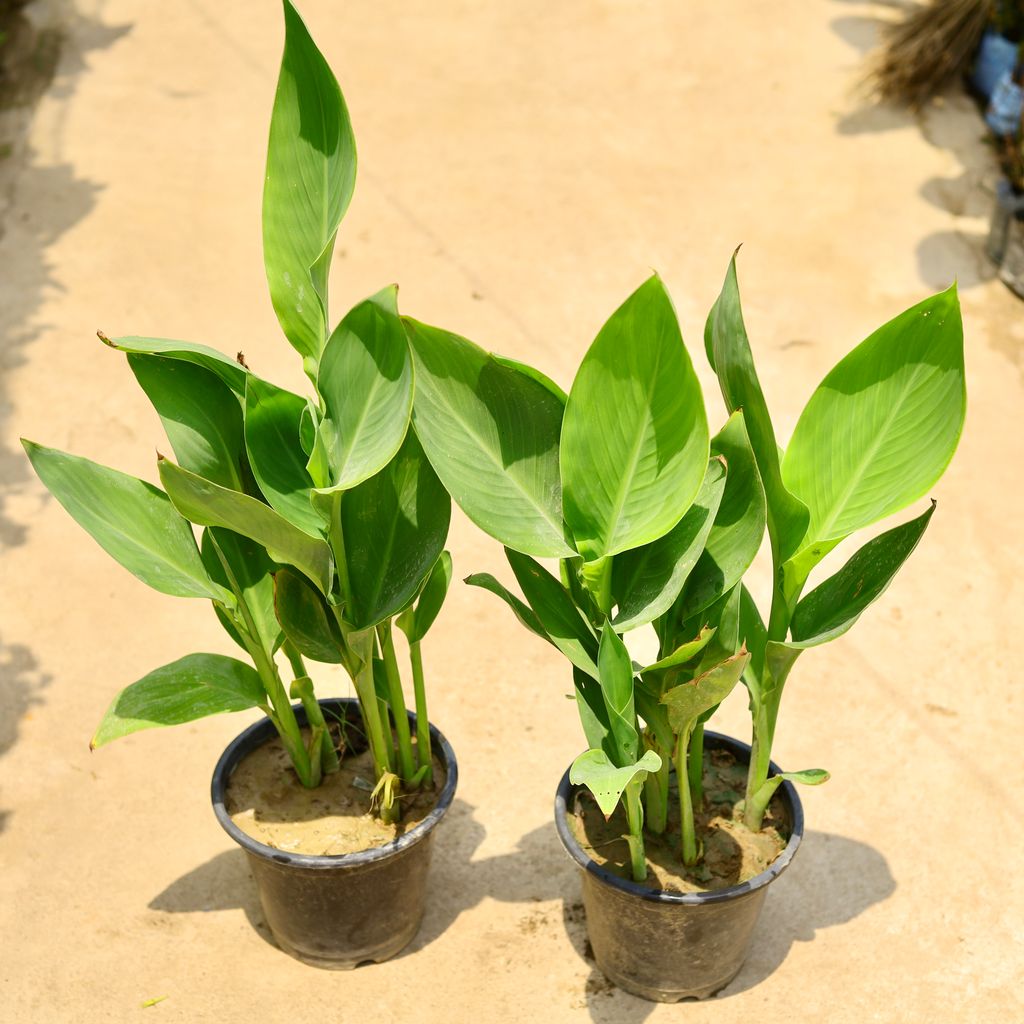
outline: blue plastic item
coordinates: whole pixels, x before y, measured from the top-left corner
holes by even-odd
[[[986,122],[995,134],[1002,136],[1016,136],[1020,133],[1022,109],[1024,109],[1024,91],[1012,78],[1011,72],[1006,71],[1001,76],[993,91],[985,116]]]
[[[1012,71],[1018,59],[1018,44],[1009,40],[990,29],[982,37],[972,75],[972,84],[986,99],[990,98],[1003,73]]]

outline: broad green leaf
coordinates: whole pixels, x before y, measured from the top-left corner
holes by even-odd
[[[634,675],[632,662],[624,643],[610,624],[605,623],[601,636],[598,659],[598,677],[608,712],[610,729],[615,749],[614,761],[621,766],[636,762],[639,746],[639,736],[634,697]]]
[[[580,365],[566,405],[560,460],[566,518],[579,551],[589,561],[644,545],[664,535],[675,525],[696,496],[707,467],[709,437],[702,395],[669,297],[659,277],[654,275],[634,292],[604,325]]]
[[[242,710],[266,704],[267,697],[257,673],[252,667],[234,659],[216,654],[192,654],[154,670],[122,691],[111,704],[90,744],[94,749],[120,737],[148,728],[181,724],[214,714]]]
[[[191,473],[163,458],[158,465],[161,479],[174,506],[190,521],[199,525],[224,527],[250,538],[263,546],[274,561],[294,566],[313,580],[325,595],[331,591],[332,565],[330,548],[324,540],[310,537],[259,500],[218,486]]]
[[[204,567],[190,526],[175,510],[166,494],[150,484],[83,458],[45,447],[23,439],[22,443],[37,475],[62,506],[117,562],[142,581],[160,592],[175,596],[204,598],[233,605],[233,597],[212,580]]]
[[[727,482],[726,467],[720,459],[712,459],[708,464],[702,485],[693,503],[675,526],[665,535],[642,547],[624,552],[614,559],[612,570],[612,590],[614,602],[618,607],[613,623],[618,630],[623,632],[653,621],[669,609],[678,597],[691,571],[698,562],[714,522]]]
[[[448,591],[452,576],[452,560],[448,551],[443,551],[434,566],[414,605],[407,609],[397,621],[398,626],[402,629],[410,643],[420,642],[429,630],[440,611]]]
[[[697,637],[678,646],[673,652],[641,670],[642,673],[665,669],[684,664],[692,659],[704,649],[715,634],[717,628],[705,626],[700,631]]]
[[[109,346],[125,353],[154,354],[203,367],[215,374],[238,396],[244,395],[248,371],[239,361],[241,352],[235,360],[211,347],[178,340],[129,336],[111,339],[101,334],[101,339]]]
[[[748,652],[743,648],[741,651],[690,681],[668,691],[661,698],[661,703],[666,706],[673,731],[678,735],[688,732],[701,715],[722,702],[739,681],[750,659]]]
[[[485,573],[471,574],[464,582],[488,591],[502,599],[511,609],[521,624],[535,634],[548,642],[552,642],[536,614],[528,605],[505,587],[494,577],[490,574]]]
[[[751,663],[744,679],[748,679],[751,675],[759,679],[763,671],[767,636],[767,631],[756,605],[746,586],[741,584],[739,640],[751,654]]]
[[[416,378],[413,421],[425,451],[453,499],[480,528],[506,546],[536,557],[561,557],[575,554],[566,539],[558,458],[563,405],[559,397],[529,373],[502,362],[462,337],[404,318],[414,357]]]
[[[355,182],[356,150],[348,112],[337,81],[290,0],[285,0],[285,45],[271,121],[263,199],[263,231],[264,259],[272,303],[286,337],[304,358],[305,369],[312,377],[327,335],[327,273],[339,225],[351,198]]]
[[[413,370],[407,339],[396,305],[397,287],[391,286],[354,307],[334,330],[321,355],[316,387],[326,409],[317,431],[313,460],[318,460],[317,446],[323,450],[322,462],[328,467],[329,479],[324,486],[348,490],[382,470],[400,448],[409,424],[413,400]]]
[[[233,592],[238,588],[254,622],[258,635],[253,638],[262,644],[264,650],[271,653],[279,647],[282,640],[281,629],[274,612],[274,588],[272,574],[276,567],[264,549],[250,539],[234,532],[216,527],[207,527],[203,532],[201,546],[201,558],[211,578],[226,589]],[[218,607],[218,617],[227,631],[243,648],[247,649],[232,620]],[[229,579],[221,558],[226,562],[233,578]]]
[[[615,752],[608,712],[600,684],[594,676],[574,666],[573,670],[574,692],[577,708],[584,734],[590,747],[599,747],[612,756]]]
[[[716,373],[725,403],[730,414],[742,409],[747,433],[759,471],[767,502],[767,522],[776,562],[780,564],[796,552],[807,532],[808,510],[785,486],[780,465],[779,450],[771,420],[756,372],[742,314],[734,253],[722,289],[709,315],[705,330],[705,346],[709,361]]]
[[[884,533],[868,542],[855,553],[841,570],[806,595],[798,604],[791,623],[791,632],[794,640],[808,646],[824,643],[843,634],[855,623],[862,612],[882,594],[917,545],[927,527],[935,508],[934,501],[922,516]]]
[[[582,785],[591,791],[602,812],[607,817],[611,816],[627,786],[635,779],[643,780],[649,772],[657,772],[661,767],[661,758],[654,750],[649,750],[635,763],[620,767],[615,766],[602,749],[591,749],[577,757],[570,768],[570,781],[575,785]]]
[[[708,607],[734,587],[748,569],[761,545],[766,527],[766,507],[763,487],[744,424],[742,412],[735,412],[711,442],[711,454],[725,458],[728,472],[722,497],[700,558],[686,580],[676,614],[683,619],[689,619]]]
[[[506,547],[505,553],[526,600],[538,619],[547,638],[578,668],[597,678],[598,674],[597,665],[598,642],[588,623],[584,620],[560,581],[527,555]]]
[[[306,458],[300,443],[300,424],[307,407],[306,399],[250,375],[245,394],[245,442],[251,467],[262,493],[272,507],[293,525],[313,537],[321,536],[324,524],[311,505],[310,494],[313,482],[306,468]]]
[[[131,353],[126,357],[135,377],[157,411],[178,461],[183,467],[222,486],[243,491],[243,466],[245,458],[242,411],[237,397],[218,375],[203,366],[166,356]]]
[[[443,550],[449,527],[451,506],[449,498],[426,458],[413,431],[409,431],[400,451],[381,472],[339,496],[350,586],[350,601],[346,608],[346,619],[359,629],[369,628],[401,611],[415,596]]]
[[[809,541],[827,541],[843,537],[900,510],[925,495],[944,472],[958,444],[966,410],[962,321],[955,286],[909,309],[873,333],[835,366],[816,389],[799,419],[781,468],[786,486],[810,508]]]
[[[300,653],[318,662],[339,663],[343,661],[344,640],[336,620],[324,597],[301,575],[288,568],[280,568],[274,577],[274,600],[277,618],[286,636]]]

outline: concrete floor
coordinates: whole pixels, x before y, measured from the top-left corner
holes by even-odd
[[[716,421],[722,412],[698,342],[734,245],[744,241],[740,279],[761,378],[784,440],[815,383],[847,349],[886,319],[957,277],[964,307],[970,411],[958,458],[935,492],[940,504],[928,535],[896,583],[848,636],[800,661],[787,691],[775,754],[782,766],[830,768],[833,781],[803,794],[810,832],[792,868],[772,889],[743,973],[714,1001],[657,1007],[607,987],[585,956],[576,871],[560,850],[550,819],[554,784],[582,741],[560,656],[525,635],[494,599],[456,585],[427,649],[432,716],[456,746],[463,772],[457,804],[438,837],[427,920],[413,948],[389,964],[345,974],[315,972],[270,945],[242,855],[214,822],[206,792],[212,766],[244,715],[142,734],[90,755],[87,739],[116,689],[184,652],[231,649],[207,607],[149,592],[84,536],[30,474],[17,440],[22,434],[153,479],[160,427],[122,359],[97,343],[94,331],[187,338],[245,354],[257,373],[301,388],[299,362],[279,334],[263,281],[259,212],[265,141],[283,31],[273,0],[174,3],[76,0],[57,77],[38,108],[0,243],[0,947],[0,1021],[169,1021],[188,1022],[670,1021],[988,1022],[1022,1019],[1021,733],[1024,711],[1015,644],[1021,628],[1024,307],[995,279],[981,252],[993,173],[972,106],[954,97],[919,121],[866,103],[853,89],[888,3],[788,0],[765,4],[519,0],[504,3],[305,0],[301,8],[344,87],[360,147],[360,178],[333,265],[334,312],[397,279],[404,310],[540,366],[564,385],[603,320],[654,266],[669,283]],[[499,549],[457,515],[450,540],[458,574],[504,570]],[[721,714],[722,728],[745,736],[745,702],[736,695]],[[321,692],[344,692],[342,677],[324,672]]]

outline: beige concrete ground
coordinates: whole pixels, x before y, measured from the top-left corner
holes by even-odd
[[[242,856],[217,826],[206,798],[210,769],[241,717],[139,735],[90,756],[86,741],[115,689],[192,649],[230,650],[207,607],[150,593],[85,538],[29,474],[16,439],[23,434],[152,478],[159,426],[121,359],[96,343],[93,330],[189,338],[245,353],[257,372],[300,386],[297,360],[279,337],[262,276],[259,218],[262,160],[282,32],[273,0],[77,0],[56,81],[38,109],[0,244],[0,560],[0,1021],[218,1022],[661,1021],[984,1022],[1022,1020],[1020,734],[1022,382],[1024,307],[994,279],[981,254],[991,172],[975,113],[955,98],[920,125],[908,115],[868,107],[850,90],[888,4],[794,0],[765,4],[517,0],[503,3],[306,0],[302,9],[346,90],[362,154],[359,183],[334,264],[335,311],[397,279],[404,309],[540,365],[564,384],[603,319],[654,265],[670,284],[692,351],[737,241],[748,319],[768,398],[786,438],[811,387],[847,348],[888,317],[958,276],[964,305],[971,412],[957,461],[935,492],[940,506],[928,536],[894,587],[848,636],[799,663],[786,697],[776,757],[785,766],[830,768],[833,781],[804,795],[810,833],[792,869],[772,888],[747,967],[715,1001],[659,1008],[607,988],[585,958],[577,879],[549,823],[554,782],[582,743],[562,661],[521,632],[496,601],[457,585],[428,645],[432,715],[457,747],[463,773],[456,808],[438,838],[428,918],[414,947],[392,963],[347,974],[317,973],[270,946]],[[450,540],[458,574],[501,567],[498,548],[458,517]],[[726,729],[746,733],[739,697],[722,714]]]

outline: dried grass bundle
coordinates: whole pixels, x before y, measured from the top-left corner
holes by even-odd
[[[902,21],[884,28],[885,45],[868,75],[868,84],[878,96],[888,101],[906,104],[916,110],[966,71],[972,60],[992,13],[992,0],[933,0],[915,9]]]

